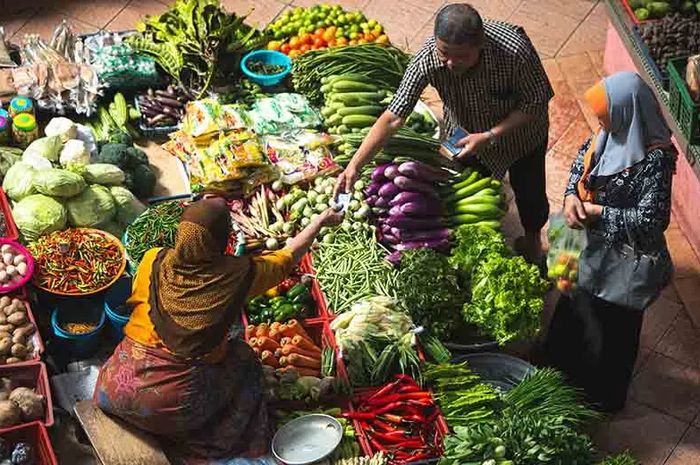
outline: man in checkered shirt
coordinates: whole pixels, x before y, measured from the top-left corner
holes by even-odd
[[[545,188],[545,159],[548,135],[548,103],[554,93],[534,47],[522,28],[502,22],[482,20],[477,11],[468,4],[450,4],[441,9],[435,19],[434,34],[413,58],[389,107],[378,119],[346,169],[339,177],[335,192],[345,191],[352,186],[363,166],[371,160],[384,144],[406,121],[428,83],[437,90],[444,104],[443,139],[449,136],[460,125],[469,135],[456,144],[463,149],[456,158],[459,166],[475,166],[501,179],[508,171],[525,234],[516,243],[516,247],[530,262],[539,263],[542,257],[540,233],[548,218],[549,208]]]

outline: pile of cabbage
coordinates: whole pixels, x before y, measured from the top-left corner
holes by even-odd
[[[89,137],[81,138],[76,125],[66,118],[53,118],[46,127],[45,136],[33,142],[24,152],[20,160],[10,167],[5,174],[2,186],[13,205],[12,214],[24,240],[30,242],[45,234],[71,227],[87,227],[100,229],[121,237],[125,228],[146,208],[123,184],[126,175],[118,166],[104,163],[90,164],[90,155],[94,150]]]

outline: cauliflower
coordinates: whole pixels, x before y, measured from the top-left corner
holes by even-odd
[[[59,160],[62,167],[67,168],[74,166],[83,166],[90,163],[90,155],[84,142],[76,139],[71,139],[66,142],[60,154]]]
[[[45,136],[59,136],[62,142],[66,142],[77,137],[77,127],[75,123],[69,119],[64,117],[55,117],[50,120],[45,129]]]

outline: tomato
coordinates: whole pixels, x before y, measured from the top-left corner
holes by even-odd
[[[308,44],[303,44],[299,49],[299,50],[302,54],[308,52],[311,48],[312,47]]]
[[[370,42],[365,39],[359,39],[357,42],[358,45],[366,44]]]
[[[320,47],[316,45],[312,45],[311,48],[311,50],[318,50],[323,48],[325,47]]]
[[[365,39],[371,42],[375,41],[378,37],[380,35],[373,32],[367,32],[369,33],[365,33]]]
[[[337,46],[337,43],[335,39],[333,39],[327,42],[327,46],[331,48]]]
[[[283,43],[280,48],[280,52],[281,52],[288,55],[291,50],[292,50],[290,44],[288,43]]]
[[[316,36],[323,36],[325,34],[326,30],[324,28],[320,28],[316,30],[315,33]]]
[[[329,42],[335,39],[335,33],[331,33],[328,29],[323,35],[322,38],[324,41]]]
[[[387,35],[385,34],[381,34],[376,40],[377,43],[382,44],[387,44],[389,43],[389,39]]]
[[[326,46],[326,41],[325,41],[321,38],[316,38],[314,41],[313,45],[320,48]]]
[[[274,41],[270,41],[267,45],[267,49],[270,50],[279,51],[280,49],[281,43],[278,41],[272,40]]]
[[[294,59],[301,55],[301,52],[299,51],[300,50],[294,49],[289,52],[289,57],[292,59]]]
[[[353,39],[349,41],[347,44],[352,46],[357,45],[357,41]]]
[[[304,33],[300,38],[300,43],[306,45],[311,45],[313,42],[313,38],[311,34],[307,33]]]
[[[348,45],[348,39],[344,37],[341,37],[337,39],[336,42],[338,46],[344,46]]]
[[[296,37],[292,37],[289,42],[289,45],[292,50],[296,50],[300,48],[301,43],[299,38],[295,36]]]

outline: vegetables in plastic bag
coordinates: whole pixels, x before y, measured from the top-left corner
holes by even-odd
[[[61,165],[65,168],[76,166],[88,165],[90,161],[90,154],[84,142],[76,139],[71,139],[66,142],[60,154],[59,160]]]
[[[2,187],[11,200],[18,201],[29,195],[36,193],[33,181],[36,170],[30,165],[20,161],[12,166],[5,175]]]
[[[62,169],[51,168],[42,171],[38,171],[34,177],[34,182],[36,190],[40,193],[54,197],[59,197],[68,198],[80,194],[86,187],[85,179],[78,174]]]
[[[23,237],[28,241],[35,241],[39,236],[66,228],[67,214],[66,208],[58,201],[50,197],[40,194],[34,194],[26,197],[17,203],[12,210],[13,217]]]
[[[105,224],[109,222],[114,218],[116,210],[114,200],[107,187],[97,185],[90,185],[81,194],[68,200],[67,204],[68,212],[68,221],[72,226],[83,227],[97,227],[101,224]]]
[[[72,139],[76,139],[77,135],[77,127],[75,123],[69,119],[64,117],[55,117],[50,120],[45,129],[45,136],[58,136],[63,143],[67,142]]]
[[[35,153],[50,161],[54,162],[58,161],[61,150],[63,144],[59,136],[46,136],[33,141],[25,150],[25,155],[28,153]]]
[[[52,163],[49,160],[35,152],[25,152],[23,155],[21,161],[29,165],[33,168],[38,171],[49,169],[53,167]]]
[[[125,179],[125,173],[120,168],[115,165],[106,163],[98,163],[94,164],[86,165],[84,172],[82,174],[86,181],[93,184],[98,184],[110,186],[113,185],[121,185]]]
[[[578,276],[578,263],[580,254],[587,244],[586,234],[584,230],[578,230],[567,227],[562,213],[556,213],[550,219],[550,225],[548,230],[549,250],[547,257],[548,277],[556,282],[558,290],[564,294],[568,294],[575,290]]]
[[[120,186],[114,186],[109,189],[114,199],[116,207],[116,219],[122,226],[127,226],[133,222],[147,208],[127,189]]]
[[[0,180],[2,179],[11,167],[21,159],[22,151],[21,149],[13,147],[6,147],[0,146]]]

